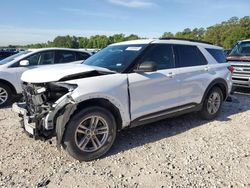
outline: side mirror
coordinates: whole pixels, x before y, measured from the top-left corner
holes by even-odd
[[[134,70],[134,72],[138,73],[149,72],[153,72],[157,71],[157,66],[155,62],[151,61],[146,61],[142,63],[141,63],[138,69]]]
[[[19,64],[21,64],[19,65],[25,67],[29,65],[29,61],[27,60],[21,60]]]

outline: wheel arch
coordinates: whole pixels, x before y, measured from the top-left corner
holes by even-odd
[[[226,81],[221,78],[218,78],[214,80],[210,83],[205,92],[202,99],[202,105],[204,101],[210,90],[215,87],[219,87],[221,90],[223,94],[223,100],[225,101],[228,95],[228,86],[226,82]]]
[[[120,111],[112,102],[107,99],[103,98],[92,98],[94,99],[89,99],[81,102],[77,104],[77,107],[73,115],[81,110],[81,109],[86,108],[92,106],[98,106],[106,109],[110,111],[113,115],[115,119],[117,126],[117,130],[121,130],[122,128],[122,117]]]
[[[91,98],[93,99],[88,99],[75,104],[70,103],[66,105],[58,111],[57,115],[55,117],[54,121],[56,122],[55,129],[57,137],[57,145],[59,149],[64,136],[64,132],[69,122],[71,117],[73,116],[81,110],[88,107],[94,106],[98,106],[106,109],[110,111],[114,116],[117,126],[117,131],[121,130],[122,128],[122,116],[118,108],[113,103],[108,100],[104,98]]]
[[[17,94],[17,92],[14,86],[9,82],[5,80],[0,78],[0,83],[7,85],[11,90],[13,94]]]

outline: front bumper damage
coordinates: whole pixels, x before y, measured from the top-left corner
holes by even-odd
[[[12,109],[15,113],[19,114],[19,117],[21,117],[21,125],[24,129],[27,134],[35,139],[39,139],[44,140],[52,138],[54,136],[56,136],[58,145],[60,146],[63,135],[65,127],[70,118],[70,117],[74,112],[76,110],[77,106],[68,93],[66,95],[59,99],[52,107],[48,113],[43,115],[44,116],[36,115],[30,115],[27,107],[27,103],[26,102],[18,103],[14,103],[12,107]]]
[[[36,130],[37,130],[35,122],[31,120],[31,117],[27,116],[26,103],[22,102],[24,103],[14,103],[12,106],[12,111],[14,111],[16,113],[22,118],[21,123],[22,128],[24,128],[27,133],[32,136],[34,136],[35,139],[37,135]]]

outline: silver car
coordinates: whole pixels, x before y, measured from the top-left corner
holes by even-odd
[[[21,83],[21,76],[24,71],[38,67],[42,66],[46,66],[56,64],[60,64],[72,62],[79,63],[91,56],[91,53],[85,51],[73,49],[57,48],[45,48],[41,49],[32,49],[24,51],[6,58],[0,61],[0,107],[6,106],[6,105],[10,104],[16,94],[21,94],[22,90]]]

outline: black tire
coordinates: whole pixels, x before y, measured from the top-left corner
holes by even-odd
[[[213,119],[220,113],[221,107],[223,100],[223,95],[221,89],[218,87],[213,87],[208,93],[203,103],[203,106],[201,112],[200,110],[200,114],[202,118],[202,119],[209,120]],[[212,97],[212,94],[218,94],[219,98],[220,98],[220,102],[217,108],[216,109],[218,110],[214,110],[213,113],[210,111],[208,105],[209,107],[209,98]]]
[[[2,93],[3,95],[2,96],[4,98],[1,98],[1,96],[0,97],[0,108],[3,107],[8,106],[13,100],[13,94],[11,89],[8,85],[1,83],[0,82],[0,96],[1,94]],[[5,93],[6,91],[6,95],[3,94],[3,93]],[[6,96],[7,98],[4,97]]]
[[[116,137],[117,127],[116,122],[113,115],[107,110],[101,107],[95,106],[94,107],[90,107],[82,110],[78,112],[72,117],[67,125],[66,129],[64,133],[63,142],[62,142],[65,148],[69,155],[76,159],[80,161],[88,161],[96,159],[104,155],[110,149],[113,144]],[[97,133],[87,133],[90,134],[95,134],[91,136],[84,133],[78,133],[77,130],[80,130],[79,126],[83,123],[84,127],[89,123],[91,128],[91,124],[92,118],[90,117],[99,117],[98,122],[96,127],[100,126],[104,120],[106,126],[108,130],[105,137],[107,139],[101,143],[104,143],[101,147],[94,151],[85,151],[82,149],[80,149],[79,142],[87,137],[92,137],[86,139],[89,139],[89,143],[85,147],[86,150],[89,149],[91,144],[94,146],[92,136],[96,138],[102,135],[97,135]],[[84,132],[87,132],[85,128]],[[92,131],[91,129],[87,131]],[[80,140],[80,135],[82,137]]]

